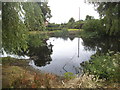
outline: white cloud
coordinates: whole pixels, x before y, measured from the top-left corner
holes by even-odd
[[[49,0],[48,4],[50,7],[52,16],[53,16],[50,20],[50,22],[59,23],[61,23],[68,22],[68,21],[71,17],[75,18],[76,21],[79,20],[79,6],[80,8],[80,19],[84,20],[86,16],[86,15],[90,15],[96,17],[94,18],[99,18],[99,14],[94,10],[94,5],[89,4],[85,3],[84,4],[84,0]]]

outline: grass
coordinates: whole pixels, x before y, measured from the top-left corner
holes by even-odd
[[[106,82],[102,80],[98,82],[98,80],[93,80],[94,76],[92,75],[84,74],[84,75],[79,77],[75,77],[71,72],[65,73],[64,77],[61,77],[53,74],[47,73],[42,73],[42,72],[35,69],[28,65],[29,61],[28,60],[18,59],[7,57],[6,58],[2,58],[2,88],[101,88],[108,87],[113,88],[117,87],[117,84],[110,84],[113,86],[105,86]]]
[[[80,30],[81,31],[83,29],[68,29],[68,31],[75,31]]]
[[[59,32],[63,31],[61,30],[48,31],[47,30],[45,31],[30,31],[29,34],[49,34]],[[74,31],[82,31],[82,29],[68,29],[68,31],[71,31],[69,32]]]
[[[59,82],[60,78],[57,76],[49,73],[43,73],[39,72],[28,65],[28,60],[22,60],[21,58],[21,60],[13,58],[7,57],[6,58],[2,58],[2,84],[3,86],[1,87],[6,88],[46,88],[55,87],[57,88],[60,83]],[[59,80],[57,79],[59,78]]]

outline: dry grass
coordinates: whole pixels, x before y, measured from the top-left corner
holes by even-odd
[[[116,83],[107,84],[105,81],[101,80],[94,80],[94,76],[93,75],[89,75],[85,74],[83,76],[77,77],[73,79],[68,80],[62,77],[57,76],[53,74],[47,73],[43,73],[40,71],[38,71],[34,69],[30,66],[28,65],[28,61],[24,60],[20,60],[7,58],[7,59],[1,61],[3,62],[2,67],[2,87],[5,88],[115,88],[119,90],[120,84]]]
[[[19,61],[19,62],[24,64],[26,62],[22,62],[25,60],[20,60],[22,61],[18,60],[18,61],[14,59],[10,60],[9,58],[10,62],[6,60],[5,63],[3,60],[4,65],[3,63],[2,70],[2,87],[5,88],[51,88],[58,87],[59,83],[60,85],[59,79],[61,79],[57,76],[49,73],[44,73],[38,72],[29,66],[25,66],[15,63]]]
[[[66,88],[97,88],[98,87],[95,82],[96,81],[93,81],[91,77],[86,75],[85,75],[78,77],[69,81],[68,82],[63,84],[63,87]]]

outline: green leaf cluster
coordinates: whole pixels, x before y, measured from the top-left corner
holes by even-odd
[[[95,75],[95,77],[99,77],[99,79],[105,79],[111,82],[119,82],[120,80],[120,71],[119,73],[120,67],[119,69],[120,63],[119,64],[120,58],[120,54],[119,52],[115,53],[113,52],[115,51],[110,51],[106,54],[101,54],[103,55],[97,54],[93,55],[89,61],[84,61],[86,62],[81,63],[81,67],[82,66],[85,73],[88,72],[90,74]]]
[[[16,53],[16,51],[20,51],[28,49],[27,48],[27,43],[26,41],[28,37],[27,35],[27,31],[28,31],[25,25],[24,26],[24,22],[21,20],[19,15],[18,14],[21,10],[20,5],[22,4],[20,3],[8,2],[10,3],[2,3],[2,45],[5,50],[9,52],[13,52]]]
[[[26,51],[28,49],[28,45],[31,43],[32,45],[33,43],[28,41],[31,39],[28,39],[32,37],[29,36],[29,31],[36,30],[41,30],[41,31],[45,30],[44,19],[44,15],[42,11],[41,10],[40,5],[39,7],[38,3],[34,2],[2,2],[2,46],[6,52],[11,53],[13,53],[17,54],[17,53]],[[34,41],[37,41],[40,38],[36,36],[36,38],[34,37],[32,38],[38,39]],[[35,43],[38,45],[38,43],[40,44],[40,42],[38,42]]]
[[[25,2],[27,3],[22,3],[23,5],[23,9],[24,9],[26,14],[25,15],[25,24],[27,28],[31,31],[37,30],[41,30],[41,31],[45,30],[44,21],[43,17],[43,13],[42,13],[41,9],[37,3],[29,2]]]
[[[118,2],[104,2],[100,3],[96,3],[98,13],[100,14],[101,19],[103,19],[104,20],[103,25],[105,26],[106,34],[110,35],[111,36],[119,36],[120,34],[120,28],[119,30],[120,26],[120,22],[119,24],[120,18],[120,3]]]
[[[85,21],[85,22],[83,26],[84,31],[89,32],[96,32],[96,35],[99,34],[101,35],[105,33],[104,27],[102,25],[102,20],[94,19],[89,20]]]
[[[66,72],[65,74],[64,72],[64,77],[67,79],[71,79],[75,78],[75,75],[71,72]]]

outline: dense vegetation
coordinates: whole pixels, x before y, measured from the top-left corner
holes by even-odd
[[[29,42],[29,36],[30,36],[28,32],[30,31],[37,30],[41,31],[45,30],[45,24],[44,24],[46,19],[49,18],[50,18],[50,11],[48,5],[47,7],[47,3],[41,3],[45,5],[41,5],[40,3],[32,2],[23,2],[25,3],[19,2],[3,2],[2,5],[2,12],[3,10],[2,17],[2,42],[3,40],[2,44],[4,45],[2,45],[6,52],[13,53],[23,52],[27,50],[29,44],[28,40]],[[44,11],[47,10],[45,11],[47,12],[42,12]],[[43,10],[44,8],[45,10]]]
[[[84,23],[84,21],[82,20],[75,21],[75,20],[72,16],[72,19],[71,17],[67,23],[55,24],[57,23],[49,23],[46,29],[46,30],[50,31],[61,30],[64,28],[73,29],[82,29],[82,27]]]
[[[120,35],[120,29],[119,31],[120,25],[119,27],[120,22],[119,24],[120,18],[120,3],[118,2],[104,2],[100,3],[95,3],[95,4],[97,8],[98,13],[100,14],[101,18],[103,21],[103,25],[105,26],[106,34],[111,35],[109,36],[114,35]]]
[[[97,7],[97,11],[98,11],[100,15],[100,19],[98,20],[97,20],[93,18],[86,19],[86,20],[83,26],[83,32],[81,32],[81,36],[85,39],[82,40],[87,40],[85,41],[90,42],[89,37],[93,38],[94,36],[95,43],[93,42],[90,43],[92,43],[88,49],[97,49],[97,53],[94,55],[90,57],[92,58],[88,61],[84,61],[86,62],[81,63],[82,68],[83,66],[84,73],[88,73],[90,75],[94,75],[94,78],[99,79],[105,80],[107,84],[108,83],[120,83],[119,81],[120,81],[119,77],[120,77],[119,69],[120,63],[119,65],[120,57],[120,52],[118,46],[119,48],[119,44],[113,44],[111,45],[107,40],[106,42],[108,43],[104,44],[105,43],[96,44],[97,42],[101,42],[96,40],[95,38],[97,37],[101,38],[105,38],[111,37],[113,39],[117,39],[114,37],[118,37],[117,40],[119,40],[120,31],[119,28],[120,12],[120,4],[117,2],[104,2],[100,3],[92,3]],[[112,51],[112,46],[115,45],[115,51]],[[97,45],[98,46],[97,48],[93,47]],[[106,46],[109,46],[109,48],[106,48]],[[103,47],[105,48],[102,48]],[[106,51],[107,50],[109,51]],[[117,51],[119,52],[116,52]]]
[[[38,60],[40,63],[38,66],[42,66],[46,64],[44,63],[49,63],[51,60],[50,54],[52,53],[52,50],[47,48],[47,46],[42,43],[46,41],[47,36],[44,36],[47,34],[32,33],[32,34],[29,32],[34,31],[41,31],[40,33],[46,30],[51,32],[54,31],[53,33],[57,36],[61,36],[65,37],[69,35],[69,31],[70,33],[73,29],[78,35],[78,29],[82,29],[80,30],[79,31],[79,35],[84,39],[82,40],[90,43],[90,46],[88,43],[84,43],[85,48],[89,50],[92,49],[97,50],[96,54],[92,56],[90,60],[82,63],[81,65],[83,66],[84,73],[88,73],[89,75],[93,75],[97,79],[102,79],[108,81],[112,83],[120,83],[119,63],[120,59],[119,45],[118,43],[112,44],[109,43],[110,40],[106,37],[115,36],[119,37],[120,33],[120,28],[119,24],[120,18],[120,3],[114,2],[113,2],[92,3],[98,8],[96,9],[100,15],[100,19],[96,19],[92,16],[87,15],[85,21],[81,20],[77,21],[76,22],[74,18],[70,18],[70,19],[67,23],[57,24],[53,23],[49,23],[47,27],[46,27],[45,23],[52,17],[50,8],[47,5],[47,3],[35,2],[6,2],[2,2],[2,22],[0,18],[0,23],[2,23],[2,41],[2,47],[5,51],[9,53],[13,53],[23,55],[25,54],[30,56],[31,57],[35,57],[36,61]],[[26,69],[16,66],[11,67],[11,66],[12,64],[16,64],[15,60],[8,57],[3,59],[4,68],[5,69],[5,73],[15,73],[17,72],[12,70],[12,69],[22,71],[17,73],[26,72],[21,74],[25,75],[25,77],[20,77],[14,80],[13,77],[13,81],[11,85],[7,85],[13,87],[16,83],[15,87],[20,85],[24,87],[29,87],[29,83],[31,87],[39,87],[39,83],[42,87],[42,82],[47,84],[46,87],[50,87],[49,86],[48,80],[50,83],[50,79],[45,80],[40,78],[41,75],[33,78],[31,82],[33,83],[29,82],[29,77],[26,81],[26,75],[30,76],[34,76],[33,74],[31,75]],[[75,76],[71,73],[65,73],[65,78],[71,79]],[[44,52],[47,52],[47,54],[42,54],[40,57],[39,53],[45,48]],[[106,43],[102,42],[99,40],[101,37],[105,39]],[[117,52],[112,51],[112,46],[115,46]],[[6,67],[7,66],[11,68],[9,72]],[[44,60],[48,61],[49,62],[41,63]],[[28,86],[24,86],[25,82],[27,82]],[[93,37],[95,42],[89,40],[89,39],[93,39]],[[15,62],[11,64],[12,60]],[[43,74],[42,77],[46,78]],[[35,50],[38,53],[34,53]],[[17,63],[19,65],[21,61]],[[10,76],[11,78],[13,76],[11,74]],[[41,49],[41,46],[45,46],[43,47]],[[110,48],[105,48],[108,46]],[[114,39],[116,38],[110,37]],[[7,65],[6,65],[6,61],[7,61]],[[15,74],[13,75],[17,75],[19,74]],[[40,82],[37,80],[41,80]],[[117,40],[120,41],[120,39]],[[50,77],[52,77],[51,74]],[[76,31],[74,30],[77,29]],[[109,49],[110,51],[107,50]],[[21,82],[18,81],[20,80]]]
[[[86,61],[80,64],[84,67],[83,69],[86,74],[87,72],[92,75],[96,75],[93,77],[100,79],[104,79],[110,82],[113,82],[120,83],[120,77],[119,79],[120,75],[120,71],[119,73],[120,67],[119,69],[120,63],[119,65],[120,58],[120,54],[119,52],[115,53],[113,52],[115,51],[109,51],[108,53],[104,54],[98,54],[98,53],[92,56],[90,60],[88,61]]]
[[[120,18],[120,12],[119,14],[120,10],[120,6],[119,2],[103,2],[101,3],[94,3],[94,4],[97,8],[97,10],[100,16],[100,20],[96,20],[93,18],[88,17],[90,16],[86,16],[86,20],[83,28],[85,31],[89,31],[93,30],[91,31],[96,32],[96,36],[98,33],[100,37],[101,35],[105,34],[103,35],[114,36],[119,36],[120,34],[119,26],[120,22],[119,24]]]
[[[2,45],[5,50],[7,51],[14,52],[22,50],[22,49],[25,50],[27,49],[27,43],[26,41],[28,37],[28,29],[26,27],[22,18],[24,17],[22,17],[20,18],[21,15],[24,15],[24,11],[23,13],[22,10],[20,9],[22,9],[20,5],[23,5],[20,3],[15,3],[11,2],[13,3],[2,3],[2,12],[3,10],[2,17],[2,41],[3,41],[2,44],[4,45]]]

